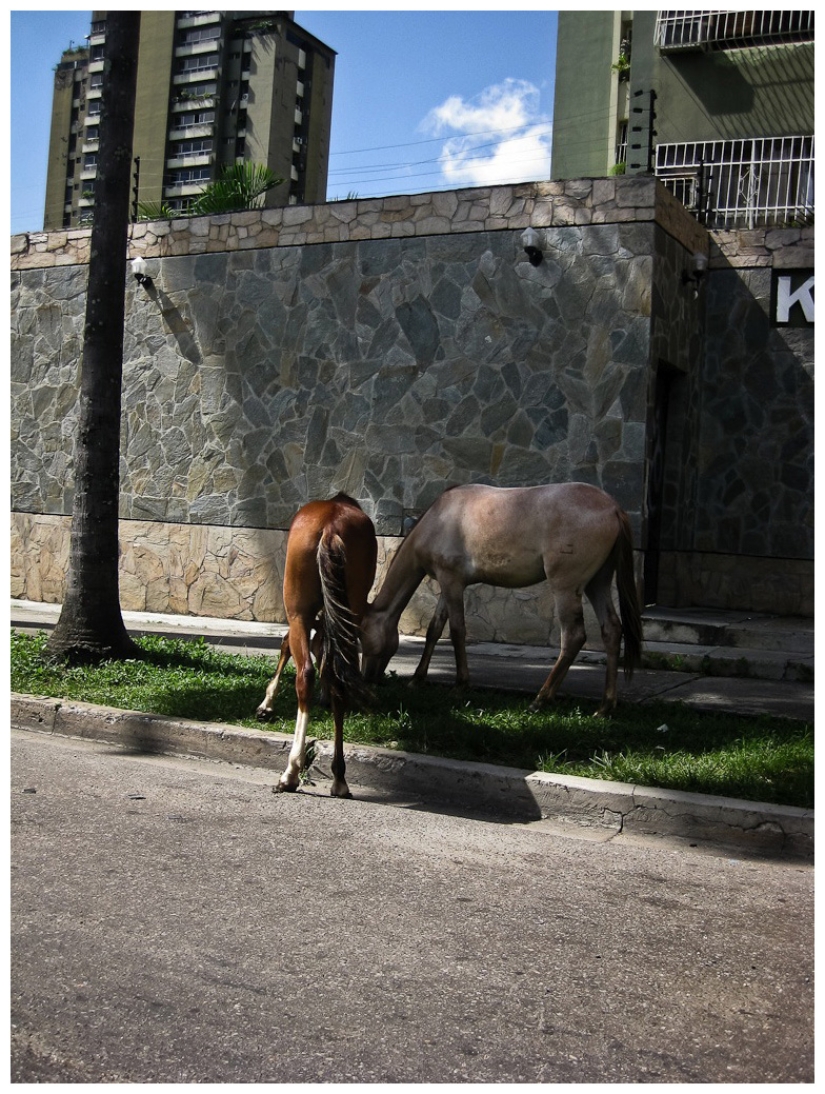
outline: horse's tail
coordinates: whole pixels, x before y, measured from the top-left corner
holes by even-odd
[[[320,673],[322,683],[327,687],[331,699],[347,709],[359,708],[366,705],[371,696],[361,672],[359,660],[359,630],[357,621],[349,605],[346,581],[346,551],[344,542],[337,533],[327,530],[322,536],[316,553],[323,597],[324,624],[322,630],[323,646]]]
[[[624,511],[619,510],[620,531],[617,541],[617,555],[616,578],[624,643],[624,674],[626,679],[631,679],[634,670],[641,662],[643,631],[638,595],[635,582],[633,558],[633,541],[629,518]]]

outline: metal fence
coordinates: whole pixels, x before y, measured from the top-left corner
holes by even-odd
[[[788,137],[657,145],[655,156],[655,172],[675,195],[710,228],[752,228],[758,226],[798,225],[812,222],[814,213],[814,136]]]
[[[814,11],[739,11],[724,10],[720,11],[658,11],[654,43],[663,51],[691,49],[720,49],[741,48],[749,46],[814,40]]]

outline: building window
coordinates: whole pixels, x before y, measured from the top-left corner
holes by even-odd
[[[181,42],[182,45],[191,45],[206,41],[210,41],[219,39],[221,35],[220,25],[211,25],[213,26],[203,27],[187,30]]]
[[[184,128],[203,125],[208,125],[214,122],[215,118],[215,114],[214,110],[190,112],[180,114],[175,117],[175,128]]]
[[[190,139],[192,140],[180,141],[173,145],[170,151],[171,158],[184,159],[198,158],[212,153],[213,149],[213,143],[212,139]]]
[[[656,151],[656,174],[675,195],[711,228],[753,228],[759,226],[786,226],[812,223],[814,212],[814,136],[789,137],[658,145]]]
[[[189,73],[218,68],[219,56],[217,53],[210,53],[183,58],[180,71],[183,73]]]
[[[200,184],[207,184],[211,179],[211,173],[209,167],[194,167],[177,171],[170,172],[169,185],[174,186]]]

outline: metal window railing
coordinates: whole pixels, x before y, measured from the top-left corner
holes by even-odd
[[[706,49],[711,50],[741,48],[750,46],[814,40],[814,11],[741,11],[722,10],[718,11],[658,11],[655,34],[655,43],[660,50]]]
[[[812,222],[814,213],[814,136],[789,137],[658,145],[656,149],[655,171],[668,188],[709,227],[726,228],[800,224]]]

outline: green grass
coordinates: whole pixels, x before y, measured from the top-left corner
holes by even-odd
[[[566,698],[538,713],[528,711],[530,696],[476,688],[459,693],[437,683],[412,690],[405,681],[390,676],[375,689],[375,703],[368,713],[350,715],[345,722],[345,740],[433,755],[759,801],[813,808],[814,791],[813,725],[764,716],[752,717],[700,712],[678,703],[633,704],[621,702],[612,720],[597,719],[576,700]],[[47,663],[42,656],[46,636],[11,632],[11,688],[13,692],[66,699],[203,721],[261,727],[253,715],[274,670],[275,657],[245,657],[205,643],[154,637],[139,638],[142,660],[105,663],[96,667],[68,668]],[[276,718],[266,728],[291,734],[295,716],[294,676],[287,669],[276,703]],[[331,715],[318,705],[313,713],[312,734],[320,739],[332,737]]]

